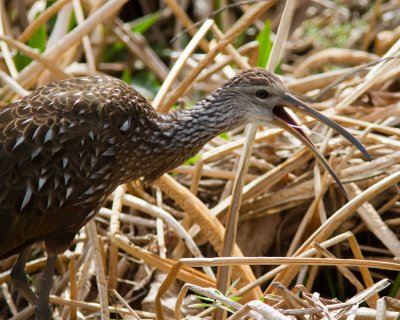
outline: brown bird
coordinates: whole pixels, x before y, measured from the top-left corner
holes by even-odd
[[[358,148],[366,158],[370,159],[369,154],[357,140],[342,127],[300,101],[289,93],[278,76],[259,68],[243,71],[191,108],[167,114],[157,113],[148,101],[130,86],[119,80],[106,76],[91,76],[52,83],[36,90],[19,101],[10,104],[0,110],[0,259],[19,253],[11,274],[12,280],[23,295],[36,309],[37,319],[46,319],[51,316],[48,301],[56,256],[68,248],[80,228],[96,215],[108,195],[120,184],[141,178],[149,185],[163,174],[198,153],[204,144],[220,133],[248,123],[261,124],[275,124],[286,129],[308,146],[342,188],[340,181],[325,159],[283,107],[288,107],[314,117],[337,131]],[[31,289],[24,270],[29,254],[29,246],[38,241],[44,241],[48,259],[38,297]]]

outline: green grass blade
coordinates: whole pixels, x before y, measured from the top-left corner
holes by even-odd
[[[37,29],[31,36],[28,40],[27,43],[31,48],[38,49],[41,53],[45,51],[47,40],[47,33],[45,25],[43,25]],[[18,71],[23,70],[32,60],[28,57],[23,54],[19,53],[17,53],[14,58],[14,62]]]
[[[268,60],[271,52],[272,46],[271,37],[270,39],[271,33],[271,29],[270,20],[266,20],[264,27],[258,35],[257,40],[259,44],[259,53],[258,57],[257,66],[260,67],[265,68],[267,65]]]
[[[198,154],[194,156],[185,161],[185,163],[183,164],[188,165],[194,165],[196,164],[199,159],[200,161],[201,156],[202,155]]]
[[[134,33],[135,32],[142,34],[145,33],[148,29],[152,27],[156,21],[157,21],[161,14],[160,12],[156,12],[145,16],[137,21],[138,22],[134,24],[131,29]]]
[[[47,38],[47,34],[46,29],[44,25],[40,26],[37,31],[33,33],[29,39],[28,40],[28,45],[33,48],[39,49],[40,52],[44,52],[46,46]]]

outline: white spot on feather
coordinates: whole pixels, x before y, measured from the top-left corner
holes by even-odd
[[[67,188],[65,200],[66,198],[67,200],[72,193],[73,189],[74,188],[70,187],[68,188]]]
[[[31,118],[27,118],[26,120],[22,122],[22,124],[26,124],[30,122],[32,119]]]
[[[53,138],[53,131],[54,130],[50,129],[46,132],[44,143],[45,143]]]
[[[130,127],[130,122],[128,118],[122,125],[120,128],[121,131],[127,131]]]
[[[115,145],[115,140],[116,140],[114,136],[106,140],[109,142],[109,143],[113,145],[114,143]]]
[[[52,155],[53,155],[58,152],[61,148],[61,146],[56,146],[52,148]]]
[[[64,181],[65,187],[67,185],[71,177],[71,175],[66,173],[64,175]]]
[[[51,205],[52,203],[52,197],[50,193],[48,196],[47,207],[48,210]]]
[[[23,210],[25,206],[29,203],[30,200],[32,195],[32,191],[29,185],[28,187],[24,197],[21,207],[21,211]]]
[[[97,191],[98,190],[94,187],[92,186],[83,193],[86,195],[91,195]]]
[[[19,138],[18,139],[13,148],[12,151],[17,147],[24,141],[24,137],[22,136]]]
[[[98,171],[98,173],[102,173],[107,172],[105,171],[109,168],[106,166],[102,166]]]
[[[35,139],[39,131],[40,127],[38,127],[35,131],[32,137],[32,139]]]
[[[47,178],[39,178],[38,185],[38,191],[40,191],[44,185],[47,180]]]
[[[66,157],[62,158],[63,166],[64,170],[68,164],[69,161],[68,158],[64,158]]]
[[[5,113],[7,113],[9,109],[5,108],[0,111],[0,116],[1,116]]]
[[[59,186],[59,181],[56,177],[54,180],[54,190],[56,190]]]

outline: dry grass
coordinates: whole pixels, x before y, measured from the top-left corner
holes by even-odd
[[[144,35],[130,30],[139,17],[138,8],[145,14],[155,13],[158,1],[102,1],[57,0],[46,8],[40,7],[41,1],[2,2],[0,32],[0,81],[0,103],[4,105],[51,81],[90,74],[105,73],[137,81],[141,75],[153,75],[153,80],[146,93],[154,89],[154,82],[161,84],[156,96],[150,97],[156,110],[167,112],[177,103],[195,101],[241,69],[256,65],[259,46],[254,36],[270,18],[275,41],[267,68],[275,71],[278,65],[290,91],[303,96],[312,106],[345,127],[363,142],[374,160],[369,163],[343,139],[310,118],[298,114],[298,120],[313,131],[312,139],[329,160],[345,184],[350,200],[346,199],[306,149],[281,129],[251,126],[230,132],[228,140],[219,136],[206,145],[194,164],[183,165],[164,176],[151,188],[145,188],[136,182],[117,188],[95,219],[79,232],[72,248],[58,259],[56,277],[51,301],[55,318],[66,319],[100,318],[184,318],[193,313],[202,318],[208,317],[214,308],[187,309],[187,304],[193,293],[212,299],[214,307],[229,309],[232,320],[248,314],[258,319],[396,319],[400,309],[398,287],[400,266],[395,258],[400,256],[399,226],[400,110],[399,78],[400,68],[400,7],[396,1],[377,1],[375,6],[349,1],[348,8],[329,1],[308,2],[242,1],[212,16],[202,13],[200,5],[210,1],[193,1],[189,10],[174,0],[166,0],[159,9],[157,21]],[[0,262],[0,318],[27,319],[35,312],[15,291],[9,280],[13,257]],[[45,264],[42,248],[38,244],[26,268],[33,281]],[[210,288],[227,288],[235,278],[241,281],[225,296]],[[23,67],[17,52],[34,60]],[[38,32],[43,32],[46,25],[46,42],[38,42]],[[75,16],[76,26],[70,30],[71,14]],[[35,44],[43,47],[41,52],[31,47]],[[215,274],[217,265],[220,269],[218,280]],[[177,41],[169,42],[177,34]]]

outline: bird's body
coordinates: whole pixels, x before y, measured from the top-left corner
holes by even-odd
[[[39,240],[44,240],[47,252],[51,255],[61,253],[67,249],[79,229],[96,214],[105,199],[119,184],[143,177],[146,182],[151,182],[162,174],[198,152],[205,142],[225,128],[211,125],[209,117],[206,121],[207,110],[198,105],[195,118],[192,111],[159,115],[140,94],[122,81],[107,76],[92,76],[53,83],[38,90],[15,103],[9,105],[0,111],[0,260]],[[199,130],[192,132],[193,122],[199,123]]]
[[[103,202],[117,185],[140,178],[146,183],[151,183],[163,174],[197,153],[205,143],[218,134],[247,123],[265,124],[273,122],[288,130],[308,146],[340,185],[339,180],[324,158],[285,110],[283,106],[290,107],[311,115],[335,129],[352,142],[368,157],[367,153],[360,143],[344,129],[290,95],[281,80],[273,74],[261,69],[255,68],[241,73],[191,108],[167,114],[157,113],[139,93],[122,81],[106,76],[92,76],[56,82],[36,90],[19,101],[12,103],[0,110],[0,259],[21,253],[13,269],[12,278],[26,298],[42,312],[38,318],[49,318],[48,295],[56,256],[66,250],[81,227],[98,212]],[[38,299],[29,286],[23,270],[29,253],[25,248],[38,241],[44,241],[48,256],[47,284]]]

